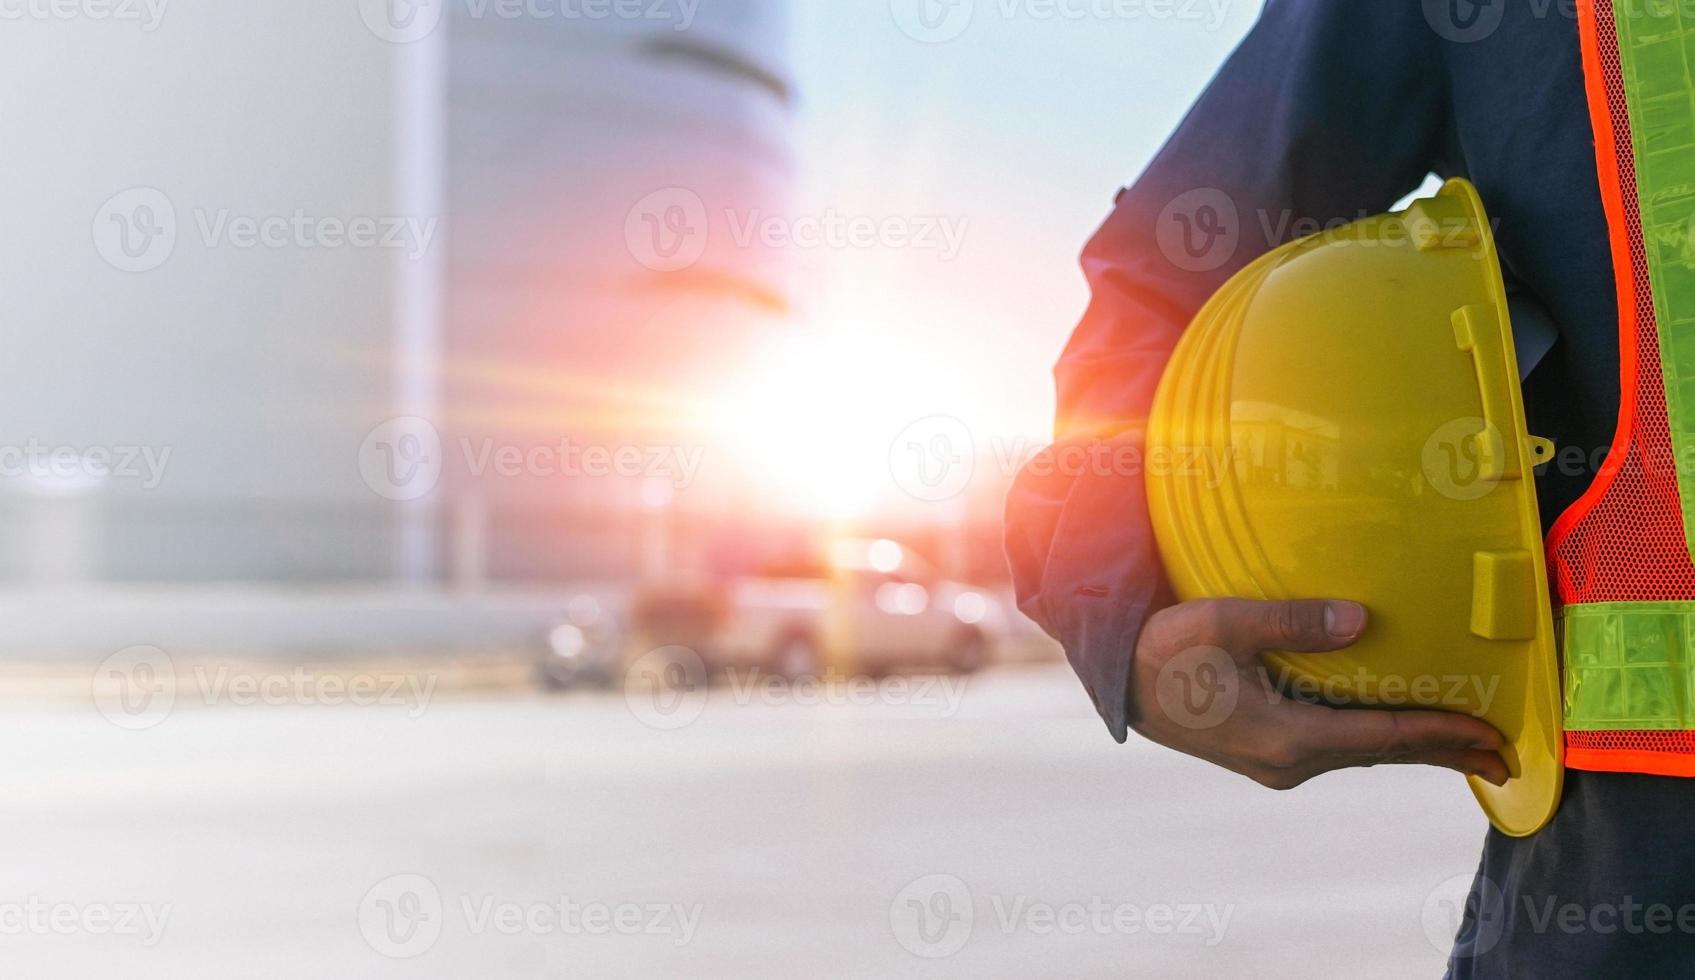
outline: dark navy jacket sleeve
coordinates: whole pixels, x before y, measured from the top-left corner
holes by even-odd
[[[1058,398],[1055,443],[1020,472],[1008,500],[1007,547],[1021,609],[1060,642],[1115,739],[1125,741],[1131,718],[1131,657],[1144,620],[1171,600],[1152,537],[1140,462],[1144,423],[1165,364],[1183,329],[1212,293],[1238,269],[1278,244],[1394,206],[1434,169],[1446,121],[1443,46],[1416,3],[1351,0],[1271,0],[1259,20],[1140,179],[1120,195],[1115,209],[1085,249],[1081,262],[1093,297],[1055,370]]]

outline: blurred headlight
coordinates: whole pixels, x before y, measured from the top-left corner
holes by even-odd
[[[888,582],[879,586],[875,594],[875,604],[880,611],[890,615],[915,616],[924,612],[929,607],[929,593],[923,586],[912,583],[902,583]]]
[[[956,618],[967,625],[978,625],[985,619],[988,609],[987,599],[981,594],[976,592],[963,592],[956,597],[953,604],[953,611]]]
[[[575,659],[582,655],[587,646],[587,637],[581,628],[572,624],[561,624],[551,630],[548,637],[550,648],[555,656],[567,660]]]

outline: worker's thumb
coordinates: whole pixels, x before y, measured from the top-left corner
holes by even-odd
[[[1226,645],[1239,654],[1252,654],[1264,651],[1323,652],[1342,649],[1356,642],[1366,627],[1368,617],[1365,608],[1357,603],[1331,600],[1296,600],[1266,601],[1222,600],[1218,609]]]

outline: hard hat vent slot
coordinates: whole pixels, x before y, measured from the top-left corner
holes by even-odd
[[[1435,197],[1415,202],[1404,211],[1402,220],[1409,239],[1419,251],[1453,248],[1472,249],[1481,244],[1478,231],[1464,200],[1456,197]]]
[[[1483,431],[1475,442],[1479,453],[1480,478],[1491,482],[1516,479],[1519,475],[1517,428],[1512,421],[1516,413],[1512,399],[1517,383],[1516,373],[1509,370],[1506,349],[1497,311],[1488,306],[1475,304],[1455,310],[1451,318],[1457,347],[1470,355],[1482,412]]]
[[[1530,640],[1536,636],[1536,603],[1535,556],[1526,549],[1475,553],[1474,558],[1474,574],[1471,630],[1477,636],[1491,640]]]

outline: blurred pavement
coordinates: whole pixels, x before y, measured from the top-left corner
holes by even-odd
[[[1004,669],[964,681],[965,686],[821,692],[716,688],[707,701],[653,706],[617,693],[504,697],[472,692],[358,707],[294,693],[276,705],[180,705],[142,731],[119,727],[89,705],[8,706],[0,746],[0,952],[7,976],[251,977],[1101,977],[1440,976],[1447,904],[1474,867],[1485,826],[1456,775],[1407,769],[1337,774],[1283,796],[1138,742],[1115,747],[1064,667]]]

